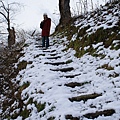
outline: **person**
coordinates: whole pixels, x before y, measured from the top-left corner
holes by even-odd
[[[48,48],[49,46],[49,39],[50,31],[51,23],[51,19],[49,18],[48,17],[46,13],[44,13],[43,16],[44,20],[40,23],[40,27],[42,30],[42,47],[44,47]],[[45,45],[45,43],[46,43],[46,44]]]

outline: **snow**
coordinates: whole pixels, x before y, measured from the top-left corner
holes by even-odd
[[[85,18],[79,20],[79,23],[77,20],[76,23],[75,22],[77,28],[77,26],[82,26],[78,29],[86,28],[84,27],[90,26],[90,28],[86,30],[86,32],[89,36],[90,35],[95,32],[100,28],[109,29],[107,28],[112,28],[117,25],[115,24],[118,23],[119,19],[119,9],[117,9],[117,5],[116,7],[112,12],[112,9],[110,14],[108,11],[101,11],[103,10],[97,11],[99,9],[96,9],[96,12],[100,12],[100,13],[99,17],[97,13],[96,15],[94,12],[86,14],[86,19],[83,19]],[[91,17],[90,14],[91,15],[93,15],[92,19]],[[116,10],[115,14],[114,11],[114,10]],[[105,7],[106,6],[102,7],[105,8]],[[113,25],[108,25],[111,24]]]
[[[118,120],[119,117],[120,119],[120,108],[118,107],[120,100],[119,96],[120,90],[120,84],[119,80],[120,78],[120,67],[118,66],[120,63],[120,57],[119,59],[120,50],[116,51],[104,48],[100,42],[99,44],[94,46],[95,48],[99,46],[103,47],[101,51],[107,56],[103,59],[101,59],[98,57],[96,58],[86,54],[82,57],[78,59],[78,58],[74,57],[75,52],[71,49],[68,50],[63,52],[64,46],[61,44],[51,46],[46,50],[42,50],[41,48],[37,47],[36,46],[37,42],[33,39],[29,39],[25,42],[28,43],[31,41],[29,47],[24,48],[25,56],[19,59],[21,60],[18,61],[26,60],[27,62],[32,61],[33,61],[33,63],[27,66],[26,70],[22,70],[17,77],[18,81],[21,78],[18,76],[22,75],[22,80],[21,80],[20,85],[25,84],[23,83],[29,82],[30,84],[27,88],[22,91],[22,98],[24,99],[28,96],[29,96],[26,101],[23,102],[26,103],[31,98],[33,98],[33,101],[37,101],[37,103],[46,103],[46,106],[44,110],[40,112],[37,112],[37,109],[34,104],[28,105],[27,108],[31,110],[31,114],[30,115],[26,120],[33,119],[38,119],[45,120],[52,116],[54,116],[57,118],[54,120],[65,120],[65,115],[70,114],[74,116],[81,116],[85,114],[85,113],[94,112],[97,110],[115,109],[116,113],[109,117],[99,116],[101,117],[96,118],[96,120],[109,120]],[[97,98],[93,100],[89,100],[84,103],[83,101],[77,102],[71,102],[70,103],[69,98],[79,95],[93,94],[91,93],[102,93],[102,96],[98,97]],[[78,87],[72,88],[65,86],[65,84],[71,82],[92,82],[88,84]],[[72,60],[73,62],[72,63],[63,65],[55,66],[47,64],[43,64],[46,62],[57,62],[66,61],[68,60]],[[63,68],[66,67],[74,67],[74,70],[70,72],[65,73],[58,71],[51,71],[51,69]],[[105,64],[109,64],[107,65],[114,67],[114,68],[115,69],[110,71],[106,69],[100,68],[100,67]],[[62,57],[57,59],[58,60],[52,59],[46,59],[51,56],[49,55],[52,54],[56,54]],[[67,74],[68,76],[76,73],[80,73],[80,75],[75,77],[76,78],[67,78],[63,77]],[[110,74],[114,75],[115,71],[119,76],[117,77],[109,77]],[[90,105],[96,106],[96,108],[90,108]],[[40,89],[41,90],[45,93],[43,94],[39,93]],[[50,38],[51,43],[52,45],[52,39],[54,38]],[[41,56],[41,54],[45,54],[45,56]],[[20,117],[16,119],[20,119],[22,117]],[[83,120],[87,120],[85,117]],[[34,57],[37,56],[38,54],[38,57]],[[47,52],[50,51],[52,52]],[[43,114],[46,113],[45,115]],[[41,118],[39,117],[42,116]]]
[[[82,117],[82,120],[89,120],[83,116],[84,114],[98,111],[110,109],[114,109],[115,113],[111,116],[100,116],[94,120],[118,120],[120,117],[120,106],[119,108],[120,100],[120,49],[116,50],[112,50],[108,47],[109,48],[104,48],[103,43],[93,44],[93,48],[97,48],[97,54],[104,54],[105,56],[103,59],[86,54],[81,57],[82,58],[77,58],[74,56],[75,52],[72,48],[66,51],[63,50],[67,47],[61,43],[64,41],[65,44],[67,44],[67,38],[60,39],[56,37],[50,37],[50,42],[51,46],[46,50],[45,50],[37,46],[41,43],[33,38],[27,38],[26,42],[29,46],[24,47],[23,53],[25,53],[24,56],[19,59],[18,63],[24,60],[28,62],[32,61],[32,64],[28,64],[26,69],[20,71],[16,79],[16,80],[20,81],[19,85],[21,86],[26,83],[31,83],[28,87],[22,91],[21,95],[25,105],[32,98],[35,103],[35,101],[39,104],[44,104],[45,102],[45,107],[42,111],[38,112],[36,107],[34,103],[28,104],[27,109],[31,111],[29,117],[24,120],[46,120],[51,117],[55,115],[55,120],[65,120],[65,116],[70,114],[75,117]],[[81,26],[80,29],[86,27],[84,26],[91,25],[90,29],[86,30],[87,34],[91,34],[92,33],[101,27],[104,27],[104,29],[111,28],[115,25],[118,20],[118,17],[109,15],[106,15],[106,13],[102,13],[107,16],[104,16],[105,22],[100,25],[96,24],[95,23],[94,19],[89,19],[89,21],[85,20],[81,21],[78,25],[77,23],[76,26]],[[83,95],[93,94],[94,93],[103,94],[95,99],[90,99],[84,102],[83,100],[78,102],[74,101],[72,102],[68,99],[70,98]],[[64,84],[71,83],[69,82],[88,83],[81,86],[77,86],[74,88],[68,87]],[[46,63],[65,62],[72,59],[72,63],[55,66],[50,64],[44,64]],[[68,67],[73,67],[74,70],[67,72],[55,71],[51,71],[57,69],[66,68]],[[65,75],[74,75],[79,74],[73,78],[66,78]],[[102,67],[107,64],[109,68],[110,67],[115,68],[111,70],[107,70],[107,68]],[[54,57],[53,54],[57,54],[55,55],[61,57],[57,59],[47,59]],[[115,40],[113,44],[117,44],[120,40]],[[15,120],[22,120],[21,115]],[[108,26],[107,23],[112,22],[112,25]],[[74,35],[73,40],[74,40],[77,35]],[[55,39],[57,43],[53,45]],[[85,50],[89,48],[89,46],[84,48]],[[19,104],[16,102],[14,102],[14,104]],[[15,110],[19,112],[19,109]],[[1,97],[4,99],[4,96]],[[42,91],[43,93],[39,92]]]

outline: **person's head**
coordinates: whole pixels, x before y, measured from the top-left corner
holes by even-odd
[[[43,16],[44,20],[46,20],[48,18],[47,13],[44,13]]]

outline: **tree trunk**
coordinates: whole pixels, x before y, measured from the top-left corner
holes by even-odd
[[[59,4],[60,18],[60,23],[58,24],[64,25],[68,24],[70,22],[71,18],[70,5],[69,7],[70,0],[59,0]]]
[[[8,29],[10,29],[10,11],[9,4],[8,4],[7,17],[7,19]]]
[[[93,7],[93,1],[91,0],[91,6],[92,12],[94,8]]]
[[[15,31],[13,26],[12,29],[7,29],[8,31],[8,47],[11,48],[13,44],[14,46],[15,42]]]

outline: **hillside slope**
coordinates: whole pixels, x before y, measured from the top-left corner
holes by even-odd
[[[69,48],[73,48],[76,52],[75,56],[80,57],[86,53],[97,56],[99,56],[101,55],[96,53],[96,48],[94,48],[94,45],[98,43],[99,43],[105,47],[106,48],[110,47],[110,49],[116,49],[116,50],[120,48],[120,40],[119,42],[120,36],[120,2],[117,0],[116,1],[112,3],[113,4],[108,3],[104,6],[101,6],[100,9],[96,9],[95,11],[85,14],[87,15],[82,15],[76,18],[74,23],[63,29],[62,28],[60,32],[58,32],[57,36],[63,37],[65,36],[69,40],[68,47]],[[118,40],[116,44],[116,42],[113,42],[117,40]]]
[[[119,108],[120,101],[120,15],[119,2],[115,2],[115,3],[104,6],[99,10],[95,11],[92,13],[88,13],[89,15],[77,17],[73,24],[68,27],[60,32],[55,35],[50,37],[50,42],[51,46],[47,50],[40,47],[41,43],[34,38],[29,37],[26,41],[23,49],[20,54],[22,55],[14,65],[17,70],[19,69],[18,74],[15,78],[12,79],[10,87],[14,88],[11,95],[10,93],[9,100],[6,95],[7,91],[12,91],[8,88],[4,87],[5,94],[2,94],[1,95],[1,102],[2,104],[0,110],[1,119],[4,120],[70,120],[120,120],[120,106]],[[10,96],[14,99],[14,101],[10,99]]]

